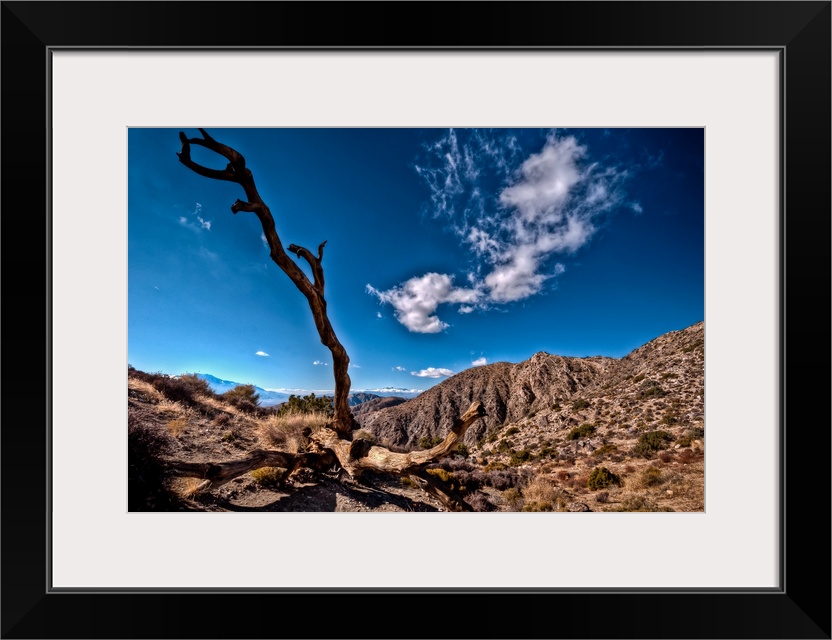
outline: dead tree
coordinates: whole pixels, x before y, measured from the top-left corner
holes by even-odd
[[[174,474],[205,479],[200,488],[206,490],[218,487],[236,477],[263,466],[275,466],[286,469],[284,478],[300,467],[322,471],[337,466],[354,478],[367,471],[389,473],[409,477],[423,490],[437,498],[451,510],[467,510],[471,509],[459,495],[445,487],[424,470],[427,465],[451,454],[470,426],[485,414],[482,403],[475,401],[466,412],[455,421],[449,433],[441,443],[431,449],[404,453],[395,452],[352,436],[358,427],[347,402],[351,383],[348,373],[349,357],[336,335],[327,314],[327,305],[324,295],[325,278],[322,264],[325,240],[319,245],[316,254],[303,247],[290,244],[288,250],[308,263],[312,274],[311,280],[286,252],[278,234],[273,216],[257,191],[253,175],[242,154],[230,147],[215,140],[204,129],[199,129],[202,138],[189,138],[180,131],[181,152],[177,153],[180,162],[196,173],[207,178],[238,183],[244,190],[246,201],[238,199],[231,205],[231,213],[252,212],[258,217],[270,250],[270,257],[290,279],[307,300],[321,341],[332,353],[335,386],[334,397],[334,418],[322,432],[310,435],[311,444],[306,451],[296,454],[278,451],[255,450],[243,460],[213,463],[180,463],[173,466]],[[194,162],[191,157],[191,145],[197,145],[219,154],[229,162],[224,169],[213,169]]]

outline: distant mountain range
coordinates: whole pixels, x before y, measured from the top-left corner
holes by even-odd
[[[411,399],[421,394],[423,390],[411,389],[403,389],[392,387],[352,391],[349,397],[349,406],[355,406],[374,399],[389,397],[396,397],[406,399]],[[334,391],[324,390],[311,391],[301,389],[269,390],[254,385],[256,392],[260,395],[260,406],[275,406],[288,401],[290,395],[301,396],[306,396],[314,393],[317,397],[333,395]],[[198,373],[197,376],[201,379],[205,380],[214,392],[221,394],[245,383],[236,382],[222,379],[210,374]]]

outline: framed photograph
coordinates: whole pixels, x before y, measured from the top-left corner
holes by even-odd
[[[421,636],[500,637],[830,638],[828,365],[819,375],[816,361],[829,353],[830,123],[830,3],[330,3],[165,3],[4,2],[4,347],[2,637],[400,637]],[[540,360],[556,356],[593,395],[557,394],[536,369],[535,399],[507,399],[506,416],[471,418],[467,439],[427,428],[401,436],[389,423],[367,421],[347,446],[304,431],[304,447],[276,459],[247,430],[290,446],[279,412],[262,404],[314,403],[332,392],[337,425],[344,380],[368,402],[389,385],[425,396],[464,375],[499,378],[499,361],[521,362],[529,349]],[[397,475],[395,484],[311,499],[278,490],[295,467],[356,469],[374,456],[431,456],[452,445],[455,463]],[[128,428],[151,423],[179,446],[181,486],[165,495],[140,485]],[[364,595],[377,606],[411,610],[402,630],[321,613],[353,605]],[[603,377],[642,344],[672,363]],[[426,619],[452,596],[465,603],[450,630],[440,631]],[[298,373],[299,384],[266,376],[277,349]],[[370,25],[400,22],[404,13],[420,39]],[[184,383],[205,387],[200,407],[185,408]],[[242,614],[240,603],[291,614],[274,619]],[[695,362],[701,373],[678,384],[680,362]],[[325,276],[331,318],[315,304]],[[522,469],[552,480],[529,489]],[[603,260],[590,250],[605,240],[616,249]],[[638,405],[615,404],[625,387]],[[234,273],[218,257],[239,254]],[[595,339],[582,348],[577,337],[592,329]],[[186,455],[209,446],[217,458]],[[254,343],[277,331],[282,343]]]

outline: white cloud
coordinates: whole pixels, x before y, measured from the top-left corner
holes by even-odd
[[[471,362],[472,366],[478,367],[479,366],[483,366],[487,364],[487,360],[486,357],[481,357]]]
[[[418,377],[435,378],[451,376],[455,373],[449,369],[443,368],[439,368],[429,367],[429,368],[421,370],[417,372],[411,372],[411,375]]]
[[[266,239],[265,233],[261,232],[260,237],[263,244],[266,249],[270,249],[267,238]]]
[[[317,360],[314,360],[312,364],[316,366],[328,366],[328,363]]]
[[[349,366],[351,368],[360,369],[361,367],[360,365],[352,363],[350,363]]]
[[[392,370],[397,371],[402,371],[400,372],[406,371],[406,368],[401,366],[396,366],[392,368]]]
[[[377,318],[381,318],[383,317],[381,312],[377,312]]]
[[[190,222],[188,218],[184,216],[179,216],[179,223],[187,228],[191,229],[193,231],[205,230],[210,231],[211,229],[211,221],[205,220],[201,215],[202,207],[201,203],[196,202],[194,211],[189,214],[195,218],[197,222]]]
[[[460,133],[451,129],[446,136],[427,148],[428,157],[417,163],[416,169],[430,190],[430,214],[451,224],[451,228],[470,249],[476,266],[468,275],[469,287],[454,287],[451,274],[427,273],[383,291],[368,284],[367,291],[394,308],[397,320],[414,333],[438,333],[450,326],[436,313],[442,304],[458,305],[461,314],[526,299],[542,291],[547,282],[566,271],[562,262],[553,263],[553,256],[573,254],[587,245],[597,230],[602,215],[623,203],[621,186],[628,176],[625,170],[590,161],[588,149],[573,136],[558,136],[552,131],[540,150],[523,158],[516,137],[499,138],[491,131],[465,130]],[[638,213],[641,205],[629,204]]]
[[[423,333],[437,333],[450,326],[435,315],[438,305],[445,303],[476,303],[482,295],[477,289],[454,287],[452,276],[436,273],[429,273],[419,277],[414,277],[400,285],[386,291],[380,291],[368,284],[366,288],[368,292],[376,296],[382,302],[394,306],[396,318],[412,332]]]
[[[634,202],[630,204],[631,209],[638,215],[642,214],[643,212],[643,208],[641,204],[636,202]]]
[[[257,356],[265,357],[269,357],[269,354],[261,350],[259,350],[254,354]]]

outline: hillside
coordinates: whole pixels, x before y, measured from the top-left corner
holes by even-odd
[[[352,410],[368,437],[399,451],[429,447],[448,432],[454,419],[475,399],[484,403],[487,415],[470,429],[460,453],[446,459],[430,473],[463,491],[476,511],[704,511],[704,323],[662,335],[620,359],[601,357],[580,358],[564,357],[541,352],[518,364],[498,363],[465,370],[412,399],[367,396]],[[358,511],[442,510],[440,505],[400,478],[376,476],[362,484],[339,482],[325,475],[301,470],[280,488],[254,473],[223,486],[213,495],[190,496],[187,480],[166,478],[160,471],[170,461],[208,462],[238,459],[255,448],[305,447],[298,430],[275,441],[275,429],[282,429],[274,409],[230,402],[205,387],[180,388],[190,382],[131,370],[128,377],[128,423],[131,446],[131,509]]]

